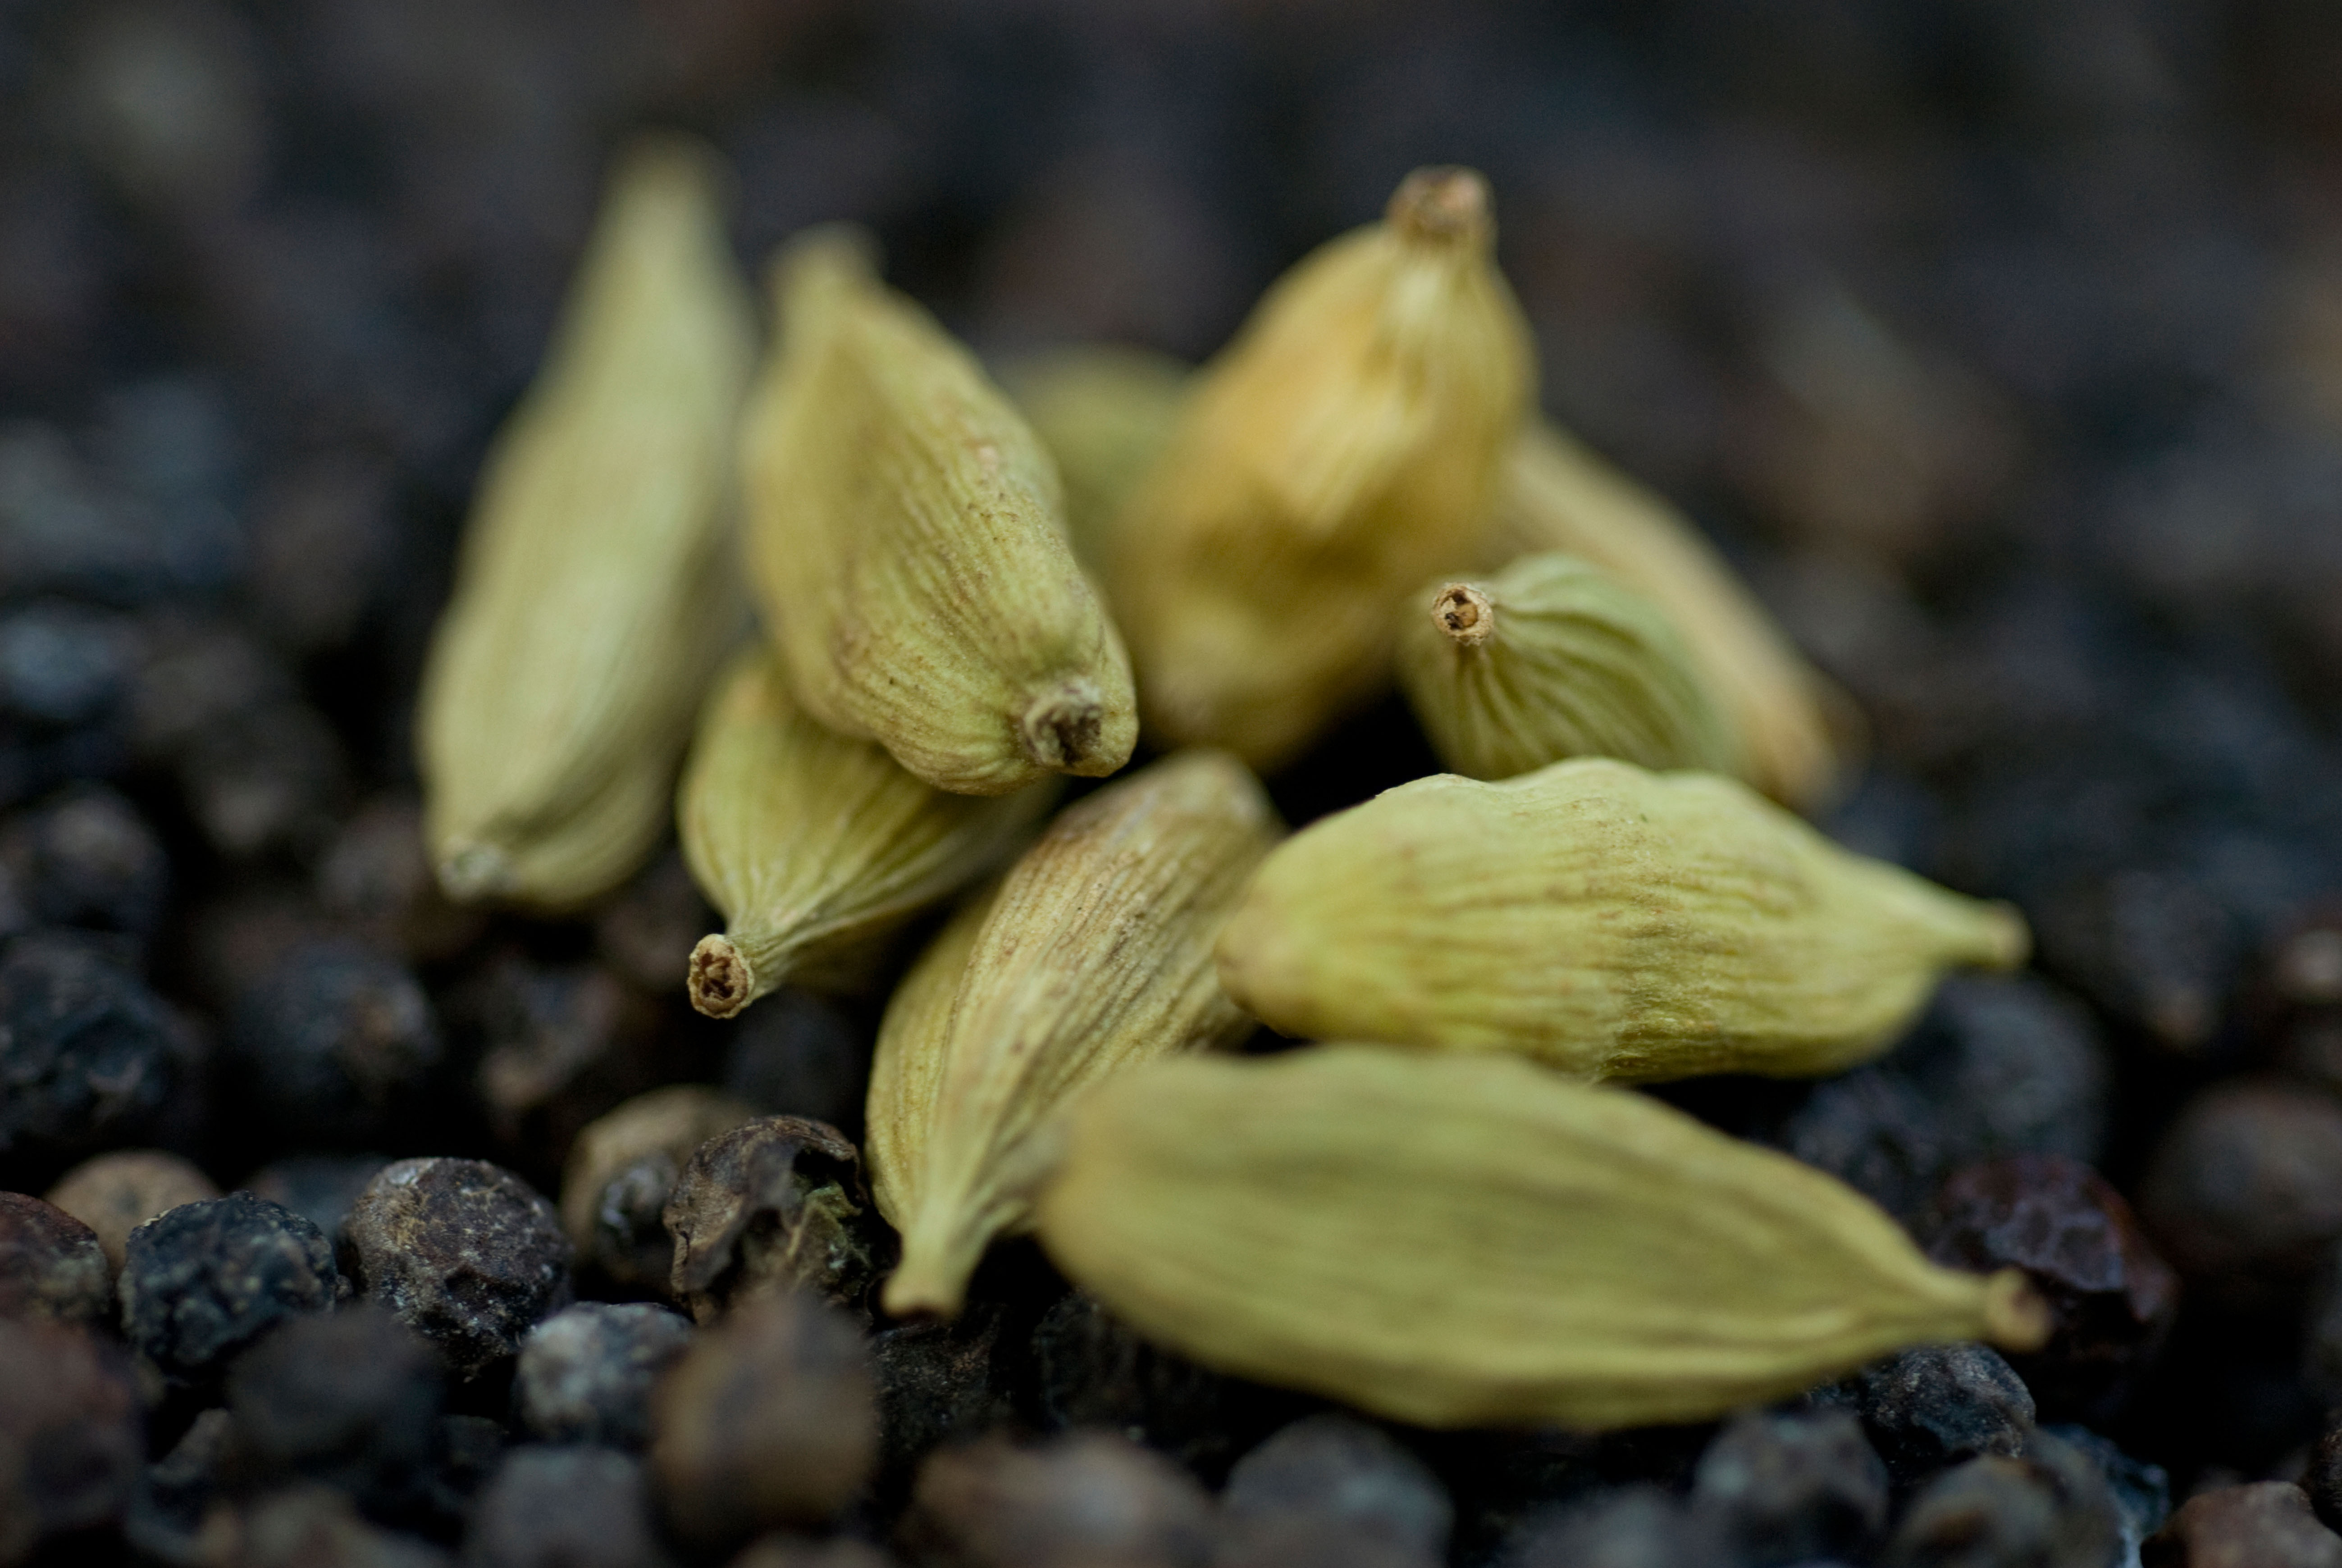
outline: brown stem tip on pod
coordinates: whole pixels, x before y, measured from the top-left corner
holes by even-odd
[[[796,709],[772,658],[759,646],[740,654],[707,703],[678,794],[677,810],[686,862],[704,894],[726,920],[726,931],[702,938],[690,955],[686,984],[694,1007],[710,1017],[729,1017],[791,979],[826,983],[853,976],[857,960],[916,912],[948,896],[1015,851],[1050,807],[1056,792],[1046,785],[990,798],[948,794],[920,781],[873,742],[839,735]]]
[[[1925,1003],[1947,966],[2014,967],[2027,955],[2027,928],[2013,910],[1957,895],[1897,867],[1847,852],[1736,782],[1701,773],[1652,774],[1615,760],[1582,757],[1493,784],[1446,775],[1414,781],[1309,826],[1267,857],[1217,945],[1219,977],[1236,1001],[1283,1033],[1470,1051],[1515,1051],[1586,1076],[1654,1081],[1733,1071],[1790,1077],[1837,1071],[1882,1051]]]
[[[1496,607],[1486,592],[1469,584],[1454,583],[1444,585],[1434,597],[1432,614],[1435,626],[1458,647],[1473,648],[1485,644],[1496,632]]]
[[[1210,950],[1221,921],[1282,830],[1256,779],[1225,753],[1186,752],[1165,759],[1068,808],[1009,872],[996,894],[955,918],[898,989],[882,1024],[868,1099],[866,1150],[877,1206],[903,1234],[903,1262],[885,1288],[884,1306],[892,1314],[956,1314],[968,1276],[991,1239],[1025,1223],[1031,1183],[1049,1157],[1044,1130],[1056,1108],[1094,1084],[1164,1054],[1235,1042],[1251,1026],[1214,979]]]
[[[1641,1094],[1573,1082],[1506,1057],[1448,1058],[1339,1044],[1262,1059],[1190,1057],[1152,1064],[1100,1086],[1066,1113],[1059,1163],[1035,1203],[1039,1239],[1066,1274],[1141,1333],[1219,1370],[1337,1398],[1402,1421],[1434,1426],[1553,1423],[1590,1430],[1704,1419],[1799,1391],[1902,1346],[1979,1338],[2018,1352],[2045,1343],[2049,1315],[2018,1270],[1982,1278],[1930,1264],[1891,1217],[1842,1183],[1782,1154],[1732,1139]]]

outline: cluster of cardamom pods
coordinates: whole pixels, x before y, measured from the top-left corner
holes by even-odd
[[[1793,814],[1828,797],[1842,769],[1837,700],[1681,516],[1536,415],[1532,339],[1494,259],[1490,193],[1467,169],[1410,174],[1379,221],[1326,244],[1275,285],[1224,352],[1194,372],[1130,349],[1076,349],[1013,369],[1007,392],[925,311],[885,285],[870,239],[844,226],[806,232],[773,258],[766,338],[724,237],[722,172],[709,151],[669,138],[638,145],[619,165],[545,369],[488,457],[417,722],[433,860],[451,896],[572,912],[616,888],[676,824],[689,870],[725,923],[689,958],[693,1004],[728,1018],[783,984],[872,987],[909,934],[926,937],[886,1003],[866,1108],[872,1196],[903,1239],[886,1311],[952,1315],[991,1241],[1031,1232],[1070,1277],[1146,1333],[1209,1363],[1426,1423],[1564,1422],[1589,1428],[1700,1417],[1797,1389],[1909,1343],[1961,1337],[2033,1345],[2045,1316],[2017,1274],[1978,1279],[1927,1263],[1887,1216],[1832,1178],[1722,1134],[1614,1081],[1834,1072],[1885,1049],[1951,965],[2021,964],[2028,939],[2017,916],[1837,847]],[[1287,834],[1259,779],[1396,683],[1449,768]],[[1164,754],[1060,807],[1064,780],[1120,772],[1143,739]],[[1262,1056],[1231,1054],[1262,1024],[1319,1045]]]

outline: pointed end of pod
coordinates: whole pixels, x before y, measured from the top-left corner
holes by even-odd
[[[517,873],[509,856],[498,846],[481,843],[460,843],[449,845],[435,865],[436,879],[446,897],[458,904],[474,904],[512,892],[517,882]]]
[[[2020,1269],[2009,1268],[1999,1271],[1985,1280],[1983,1309],[1987,1338],[1998,1349],[2022,1353],[2038,1351],[2048,1341],[2055,1325],[2050,1307]]]
[[[1054,685],[1035,697],[1018,719],[1017,743],[1026,758],[1045,769],[1084,776],[1105,776],[1127,762],[1133,736],[1116,733],[1130,726],[1113,724],[1107,704],[1092,681],[1076,677]]]
[[[1984,906],[1979,924],[1976,962],[1984,967],[1995,970],[2013,970],[2025,965],[2031,954],[2030,927],[2015,904],[2003,901],[1996,901]]]
[[[1486,179],[1474,169],[1453,165],[1424,167],[1412,172],[1401,182],[1386,206],[1386,218],[1392,228],[1409,240],[1434,243],[1472,242],[1485,244],[1494,236],[1493,198]]]
[[[901,1263],[882,1289],[881,1303],[887,1315],[897,1320],[948,1321],[956,1318],[964,1306],[967,1279],[974,1261],[957,1256],[957,1249],[922,1246],[916,1237],[906,1237]]]
[[[1477,586],[1464,583],[1450,583],[1436,594],[1431,609],[1433,621],[1444,635],[1459,647],[1472,648],[1483,645],[1493,636],[1496,624],[1495,607],[1488,594]]]
[[[725,935],[712,934],[703,938],[693,950],[688,962],[686,989],[693,1007],[702,1014],[721,1019],[735,1016],[756,996],[755,969],[746,955]]]

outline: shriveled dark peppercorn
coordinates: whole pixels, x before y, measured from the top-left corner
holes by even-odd
[[[468,1380],[515,1353],[529,1328],[569,1303],[571,1249],[550,1204],[518,1177],[487,1162],[444,1157],[398,1161],[379,1172],[354,1205],[343,1230],[357,1290],[397,1315],[435,1346],[457,1378]]]
[[[0,862],[17,902],[32,924],[117,933],[142,940],[152,936],[161,918],[169,882],[168,856],[156,834],[128,800],[105,784],[78,784],[10,820],[0,831]]]
[[[216,1377],[237,1353],[287,1317],[331,1310],[340,1284],[330,1243],[315,1225],[279,1205],[242,1193],[180,1206],[133,1230],[126,1243],[125,1264],[118,1282],[124,1333],[132,1346],[174,1381],[202,1385]]]
[[[1918,1493],[1900,1518],[1880,1561],[1890,1568],[1983,1568],[1988,1564],[2024,1563],[2046,1568],[2105,1568],[2121,1537],[2120,1514],[2093,1463],[2055,1438],[2037,1434],[2023,1459],[1994,1454],[1971,1459],[1943,1473]]]
[[[215,851],[231,860],[248,860],[280,852],[305,860],[322,853],[335,831],[347,788],[347,765],[331,726],[315,708],[299,699],[285,699],[236,713],[202,729],[178,752],[175,769],[187,810]]]
[[[125,1150],[95,1156],[67,1172],[49,1192],[47,1200],[84,1223],[96,1234],[113,1272],[120,1269],[128,1233],[140,1224],[182,1204],[221,1196],[219,1189],[198,1167],[178,1155],[157,1150]]]
[[[277,1203],[312,1221],[339,1247],[345,1223],[357,1199],[389,1161],[377,1155],[295,1155],[270,1163],[247,1177],[241,1186],[257,1196]]]
[[[845,1506],[866,1479],[876,1453],[877,1432],[866,1346],[852,1320],[817,1298],[795,1293],[752,1295],[721,1323],[702,1332],[655,1390],[650,1465],[667,1524],[680,1538],[707,1551],[732,1547],[766,1529],[825,1522]]]
[[[2219,1083],[2191,1099],[2162,1137],[2139,1191],[2141,1219],[2189,1283],[2225,1303],[2247,1308],[2297,1297],[2342,1232],[2342,1104],[2315,1089],[2273,1080],[2241,1079]]]
[[[335,1486],[370,1504],[382,1505],[411,1492],[435,1456],[444,1393],[440,1365],[431,1348],[392,1314],[362,1302],[333,1313],[294,1320],[275,1330],[236,1361],[226,1380],[237,1473],[247,1483],[270,1486],[305,1478]]]
[[[683,1353],[692,1339],[692,1324],[671,1311],[653,1304],[586,1302],[566,1308],[535,1326],[522,1343],[512,1396],[519,1423],[533,1436],[546,1443],[586,1443],[623,1449],[639,1448],[648,1441],[651,1391],[658,1377]]]
[[[1007,1315],[999,1302],[976,1300],[960,1316],[947,1323],[930,1320],[885,1329],[872,1338],[871,1351],[881,1429],[881,1468],[888,1492],[907,1488],[910,1466],[946,1442],[964,1441],[1015,1418],[1000,1363]]]
[[[750,1108],[703,1084],[673,1084],[638,1094],[588,1124],[572,1144],[562,1180],[560,1208],[563,1224],[577,1253],[580,1267],[628,1293],[668,1293],[676,1245],[664,1223],[665,1207],[690,1155],[705,1142],[752,1118]]]
[[[900,1533],[916,1552],[969,1568],[1078,1568],[1106,1562],[1130,1568],[1200,1568],[1211,1559],[1216,1531],[1210,1498],[1191,1476],[1166,1459],[1117,1433],[1082,1430],[1063,1434],[1038,1447],[1021,1447],[999,1436],[936,1452],[922,1465]]]
[[[1744,1560],[1754,1563],[1787,1563],[1832,1557],[1859,1558],[1885,1525],[1888,1511],[1888,1474],[1858,1421],[1850,1412],[1823,1409],[1799,1412],[1745,1412],[1726,1425],[1702,1455],[1694,1475],[1693,1506]]]
[[[2129,1376],[2154,1355],[2177,1313],[2178,1277],[2155,1251],[2121,1194],[2088,1166],[2058,1154],[2033,1154],[2012,1156],[1957,1171],[1945,1183],[1919,1231],[1932,1257],[1950,1266],[1985,1273],[2010,1265],[2024,1269],[2049,1308],[2055,1327],[2047,1345],[2011,1361],[2045,1415],[2087,1414],[2119,1394]]]
[[[1068,1294],[1044,1313],[1031,1337],[1040,1413],[1049,1430],[1095,1425],[1129,1433],[1208,1474],[1309,1406],[1280,1393],[1270,1393],[1206,1368],[1143,1339],[1087,1296],[1076,1292]]]
[[[111,1318],[114,1303],[113,1273],[99,1238],[88,1226],[54,1204],[26,1194],[0,1192],[0,1318],[17,1318],[104,1329]]]
[[[66,1163],[105,1148],[165,1138],[200,1104],[198,1076],[205,1051],[200,1038],[124,962],[119,947],[102,936],[41,931],[15,939],[0,957],[0,1165],[40,1168],[44,1183]]]
[[[440,1028],[424,990],[403,964],[352,941],[323,939],[296,944],[235,1003],[225,1055],[239,1106],[265,1128],[298,1129],[303,1140],[325,1146],[379,1143],[393,1137],[425,1102],[445,1052]]]
[[[2190,1499],[2141,1550],[2142,1568],[2342,1568],[2342,1538],[2317,1519],[2302,1487],[2285,1482],[2265,1482],[2206,1491]]]
[[[611,1448],[590,1445],[525,1445],[506,1451],[503,1463],[473,1502],[463,1556],[468,1568],[658,1568],[670,1560],[657,1538],[646,1479],[639,1458]]]
[[[0,1319],[0,1564],[19,1563],[41,1540],[105,1523],[120,1516],[129,1503],[145,1458],[144,1413],[130,1370],[116,1351],[83,1331],[45,1323]]]
[[[686,1163],[663,1213],[663,1223],[675,1240],[670,1288],[701,1323],[711,1322],[747,1295],[775,1290],[806,1289],[848,1309],[859,1308],[875,1276],[886,1266],[882,1232],[862,1183],[859,1151],[832,1127],[794,1116],[760,1117],[707,1140]]]
[[[2026,1385],[1997,1351],[1977,1343],[1917,1346],[1870,1364],[1817,1395],[1817,1403],[1844,1402],[1856,1412],[1897,1486],[1907,1487],[1947,1467],[1980,1455],[2013,1456],[2023,1453],[2036,1424],[2036,1406]]]
[[[1326,1412],[1286,1425],[1236,1463],[1220,1496],[1225,1533],[1219,1555],[1269,1563],[1311,1552],[1319,1555],[1346,1548],[1354,1558],[1372,1554],[1436,1564],[1445,1561],[1455,1510],[1446,1488],[1427,1466],[1380,1428],[1350,1414]]]

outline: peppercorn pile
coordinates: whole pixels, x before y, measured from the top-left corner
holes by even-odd
[[[970,1565],[2342,1563],[2342,22],[2298,4],[1503,6],[628,4],[626,0],[26,0],[0,13],[0,1563]]]

